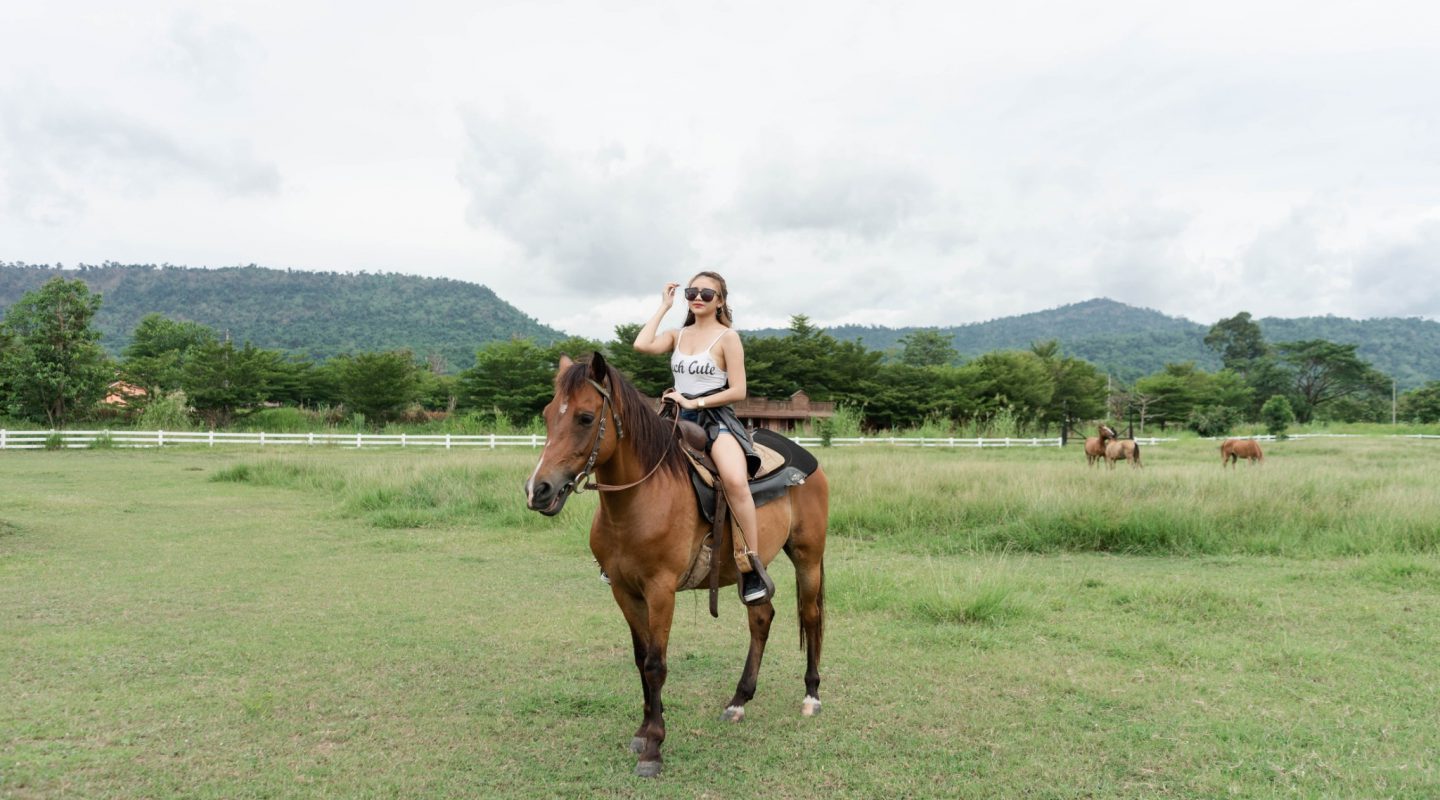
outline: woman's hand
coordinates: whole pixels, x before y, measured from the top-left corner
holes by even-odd
[[[667,282],[662,292],[661,307],[662,311],[667,311],[672,307],[675,297],[676,291],[680,284],[676,282]]]
[[[661,397],[662,401],[672,402],[687,410],[695,409],[699,407],[697,401],[686,397],[673,387],[665,390]]]

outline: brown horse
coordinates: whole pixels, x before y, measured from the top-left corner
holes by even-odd
[[[528,507],[545,515],[559,514],[567,498],[592,476],[600,482],[583,487],[601,490],[589,537],[591,551],[610,579],[612,594],[630,627],[635,663],[641,675],[644,714],[630,746],[639,756],[635,774],[650,778],[662,772],[661,746],[666,735],[661,694],[667,675],[666,655],[677,590],[701,586],[710,567],[698,576],[702,541],[710,528],[701,516],[682,455],[674,443],[671,423],[662,421],[639,392],[597,352],[586,365],[562,356],[556,376],[554,396],[544,411],[548,441],[526,486]],[[782,549],[794,565],[801,640],[807,659],[802,715],[812,716],[820,711],[818,666],[823,640],[823,559],[827,532],[829,487],[823,470],[818,469],[785,495],[758,508],[760,556],[768,564]],[[721,718],[740,723],[746,703],[754,696],[757,678],[775,609],[771,603],[746,607],[751,642],[740,680]],[[723,586],[737,582],[735,559],[717,550],[711,560]]]
[[[1105,457],[1105,450],[1107,442],[1116,438],[1116,432],[1107,425],[1102,423],[1098,427],[1098,436],[1086,438],[1084,448],[1088,465],[1093,467],[1098,462]]]
[[[1220,448],[1222,460],[1222,469],[1232,463],[1238,467],[1238,460],[1242,458],[1247,459],[1252,466],[1257,463],[1263,463],[1264,457],[1259,442],[1251,439],[1227,439],[1222,444]]]
[[[1105,457],[1108,467],[1113,469],[1116,461],[1123,459],[1129,461],[1132,467],[1141,467],[1140,445],[1134,439],[1112,439],[1105,445]]]

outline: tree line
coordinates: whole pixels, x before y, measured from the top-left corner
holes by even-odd
[[[1391,380],[1355,354],[1355,346],[1321,340],[1269,343],[1247,312],[1212,325],[1205,341],[1225,366],[1212,372],[1182,361],[1128,384],[1117,383],[1088,361],[1065,355],[1055,340],[1036,342],[1027,350],[994,350],[957,365],[952,338],[933,328],[909,332],[892,358],[854,341],[841,341],[797,314],[783,336],[743,336],[750,395],[784,399],[797,391],[852,409],[867,429],[902,429],[930,425],[953,427],[1003,418],[1016,435],[1072,430],[1099,418],[1158,428],[1187,427],[1206,435],[1222,435],[1241,422],[1291,418],[1301,421],[1389,421]],[[672,383],[667,358],[638,353],[630,346],[640,325],[619,325],[608,343],[574,336],[548,345],[525,338],[489,342],[475,349],[475,366],[454,375],[406,350],[364,351],[318,360],[239,343],[205,325],[154,314],[143,316],[119,359],[107,355],[92,324],[102,301],[83,281],[56,277],[11,305],[0,325],[0,406],[12,417],[59,427],[105,414],[98,403],[118,380],[144,391],[133,401],[138,413],[160,407],[208,426],[223,427],[243,416],[275,405],[333,410],[336,421],[358,415],[371,425],[459,412],[522,425],[534,420],[552,394],[553,373],[562,354],[578,357],[600,350],[644,392],[655,397]],[[1433,381],[1400,397],[1399,418],[1424,423],[1440,422],[1440,381]]]

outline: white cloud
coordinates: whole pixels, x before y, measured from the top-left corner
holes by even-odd
[[[1408,286],[1426,274],[1437,241],[1440,101],[1429,77],[1440,67],[1433,5],[1399,0],[1349,5],[1229,0],[1195,7],[1135,2],[1073,7],[1028,0],[1012,3],[586,3],[578,0],[469,4],[437,0],[416,6],[308,5],[266,0],[228,7],[148,0],[120,7],[95,2],[20,5],[7,19],[0,71],[0,259],[67,263],[113,259],[193,264],[260,263],[313,269],[383,269],[480,281],[543,323],[606,339],[616,323],[645,320],[661,283],[714,267],[730,279],[740,326],[782,325],[796,312],[825,323],[954,325],[1106,296],[1207,322],[1245,308],[1256,314],[1435,314],[1435,295]]]
[[[131,195],[151,195],[163,192],[174,182],[193,181],[210,188],[218,197],[276,193],[281,180],[275,165],[256,159],[242,141],[186,141],[160,126],[110,108],[77,106],[45,100],[33,94],[0,93],[0,153],[6,178],[3,189],[5,204],[15,215],[49,225],[63,224],[84,212],[87,195],[98,192],[114,192]]]
[[[464,115],[466,141],[459,176],[470,198],[467,217],[473,224],[491,227],[524,248],[535,269],[554,280],[553,292],[608,298],[659,285],[681,265],[693,262],[694,194],[690,178],[660,152],[631,155],[620,145],[601,146],[590,152],[565,152],[546,141],[536,128],[511,116],[502,118],[471,111]]]

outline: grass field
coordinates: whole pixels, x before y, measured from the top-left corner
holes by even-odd
[[[1145,449],[1146,469],[1087,470],[1079,450],[823,450],[833,489],[821,717],[801,719],[802,673],[789,568],[776,568],[779,613],[756,697],[739,727],[717,720],[741,669],[747,634],[733,593],[711,621],[701,592],[681,597],[671,644],[664,777],[637,780],[626,745],[640,715],[640,693],[624,625],[590,560],[584,537],[594,497],[578,497],[553,521],[523,510],[520,488],[536,453],[317,450],[0,452],[0,795],[8,797],[1127,797],[1440,797],[1440,487],[1440,442],[1358,438],[1273,443],[1265,467],[1222,472],[1214,443],[1187,441]]]

